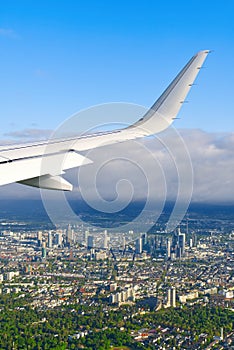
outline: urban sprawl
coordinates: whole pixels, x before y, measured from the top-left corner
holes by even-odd
[[[190,229],[187,222],[170,234],[158,229],[151,233],[141,232],[110,232],[106,230],[91,229],[73,224],[55,230],[21,231],[2,230],[0,236],[0,260],[1,324],[5,324],[0,331],[0,349],[7,349],[161,349],[230,349],[234,347],[233,336],[234,257],[233,252],[234,231],[224,232],[207,226],[198,230]],[[6,332],[7,321],[13,331]],[[21,330],[19,321],[26,325]]]

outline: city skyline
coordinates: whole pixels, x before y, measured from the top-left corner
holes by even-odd
[[[114,345],[124,346],[128,349],[137,349],[140,340],[142,348],[157,349],[175,346],[190,349],[202,349],[205,342],[206,347],[217,345],[229,350],[233,343],[233,241],[234,237],[233,224],[233,210],[225,215],[220,211],[216,215],[208,210],[205,212],[196,211],[191,214],[191,218],[172,234],[165,233],[163,223],[149,233],[136,234],[132,231],[126,232],[120,229],[117,233],[112,233],[107,230],[90,230],[87,226],[67,223],[63,227],[47,229],[39,220],[35,228],[35,220],[27,227],[25,222],[20,220],[11,223],[1,222],[0,243],[0,286],[1,318],[2,322],[0,343],[1,349],[13,344],[18,348],[32,347],[36,349],[39,344],[49,344],[48,348],[58,347],[63,349],[70,345],[74,347],[87,346],[97,350],[110,338]],[[111,349],[107,341],[106,349]],[[26,325],[27,331],[21,331]],[[28,322],[29,317],[34,321]],[[100,335],[96,340],[96,334]]]

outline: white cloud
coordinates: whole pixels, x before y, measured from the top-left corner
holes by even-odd
[[[26,129],[13,131],[11,132],[5,133],[4,136],[9,137],[12,139],[21,139],[22,141],[33,140],[47,139],[51,134],[52,131],[48,129],[47,129],[27,128]]]
[[[81,177],[80,181],[81,189],[89,200],[94,199],[94,188],[91,183],[95,178],[98,192],[104,199],[114,200],[119,192],[124,200],[128,199],[132,192],[133,187],[134,199],[139,200],[147,197],[147,187],[149,182],[154,197],[162,198],[164,194],[164,179],[166,183],[167,198],[172,199],[176,197],[178,186],[177,168],[183,169],[180,186],[184,186],[183,182],[186,178],[186,171],[188,164],[183,164],[183,152],[178,146],[176,140],[172,138],[170,132],[160,135],[162,142],[170,146],[170,151],[174,154],[176,159],[175,163],[162,143],[153,139],[145,139],[135,142],[128,142],[104,148],[93,150],[87,154],[88,158],[95,160],[94,165],[90,165],[80,168]],[[199,130],[181,130],[180,133],[189,151],[194,174],[192,201],[212,203],[217,202],[234,202],[234,158],[233,154],[234,144],[234,133],[210,133]],[[0,188],[1,197],[14,197],[17,191],[18,196],[30,198],[30,195],[34,198],[38,196],[38,190],[28,188],[18,185],[12,185]],[[16,138],[36,138],[49,134],[48,130],[27,129],[10,134]],[[65,176],[77,186],[77,171],[73,170]],[[80,194],[76,192],[70,198],[77,198]],[[130,181],[132,186],[127,181],[117,182],[124,179]],[[98,174],[96,169],[102,165]]]

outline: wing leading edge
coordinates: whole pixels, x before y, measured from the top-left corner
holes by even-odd
[[[11,146],[5,146],[0,149],[0,185],[3,185],[16,182],[31,186],[49,189],[62,190],[72,190],[72,185],[65,180],[61,176],[66,170],[91,163],[92,161],[83,156],[79,152],[95,148],[159,133],[164,130],[170,125],[176,117],[204,62],[209,52],[207,49],[199,52],[193,56],[168,87],[143,117],[134,124],[124,129],[84,136],[27,144]]]

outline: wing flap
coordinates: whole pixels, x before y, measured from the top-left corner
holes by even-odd
[[[31,157],[24,159],[20,159],[12,161],[5,162],[0,164],[1,173],[0,180],[0,185],[3,185],[15,182],[20,182],[24,180],[35,178],[45,175],[49,175],[53,176],[60,175],[66,170],[83,165],[91,163],[91,160],[73,151],[67,151],[69,152],[42,156],[38,157]]]
[[[34,187],[46,189],[55,190],[72,191],[73,187],[70,183],[60,176],[56,176],[45,175],[37,177],[21,181],[18,181],[18,183]]]

